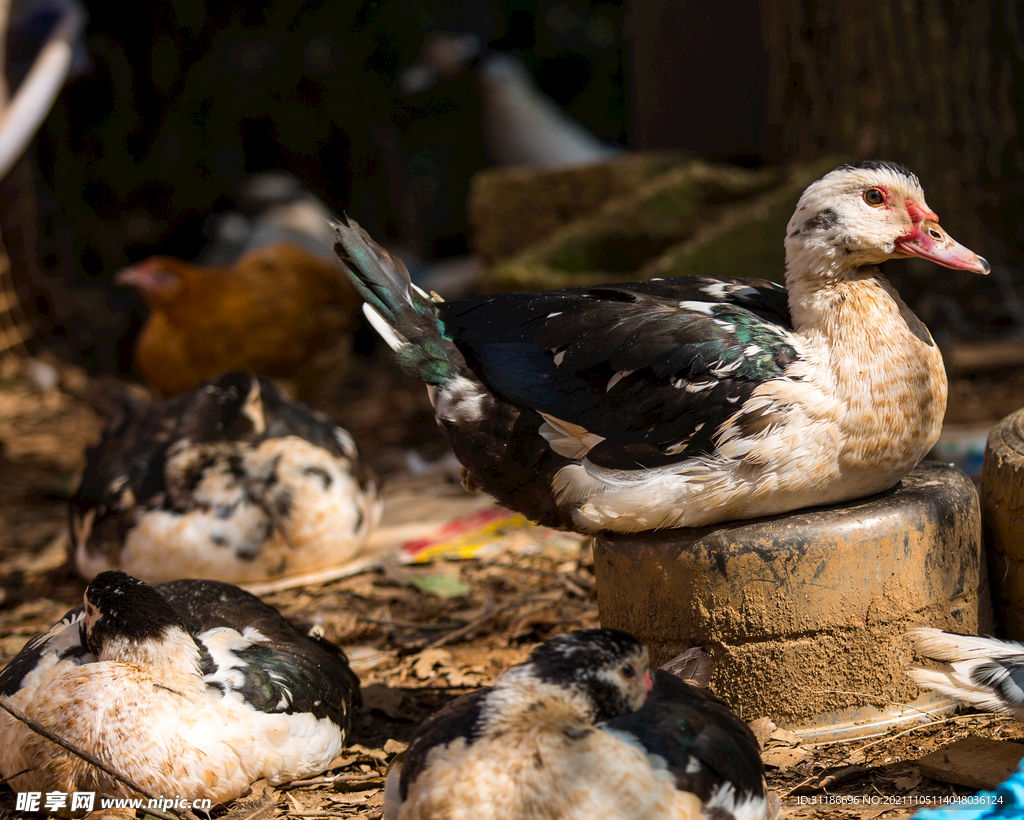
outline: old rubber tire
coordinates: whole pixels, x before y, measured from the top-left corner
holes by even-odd
[[[845,504],[707,528],[632,534],[600,533],[594,543],[601,625],[630,630],[650,646],[654,663],[661,663],[694,644],[704,645],[714,658],[713,688],[747,719],[765,716],[793,729],[814,724],[823,714],[872,717],[878,705],[915,702],[920,692],[902,670],[910,654],[902,635],[910,625],[930,625],[976,634],[991,629],[991,607],[980,556],[981,528],[978,497],[970,478],[949,465],[926,461],[889,492]]]
[[[1024,410],[1020,410],[1001,421],[989,435],[983,465],[981,488],[982,510],[986,528],[994,596],[1001,634],[1018,641],[1024,640]]]

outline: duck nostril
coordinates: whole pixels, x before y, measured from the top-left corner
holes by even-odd
[[[944,234],[939,230],[935,228],[930,228],[929,233],[932,238],[938,241],[944,239]]]

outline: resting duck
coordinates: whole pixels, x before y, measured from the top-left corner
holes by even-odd
[[[0,674],[0,695],[61,738],[96,756],[156,796],[179,795],[221,803],[242,795],[258,778],[280,783],[321,772],[338,753],[351,728],[352,707],[360,704],[359,684],[342,651],[326,640],[302,634],[270,606],[234,586],[214,581],[180,580],[154,588],[121,572],[104,572],[88,585],[83,603],[45,633],[31,640]],[[0,711],[0,773],[15,790],[97,791],[109,796],[134,796],[127,786],[40,736],[4,711]]]
[[[337,255],[366,301],[364,310],[406,371],[426,382],[441,424],[471,484],[542,524],[586,533],[703,526],[858,498],[890,488],[918,463],[938,438],[948,390],[941,356],[927,329],[905,305],[877,266],[888,259],[917,256],[947,267],[988,273],[989,263],[947,236],[928,207],[916,176],[898,164],[872,161],[840,166],[804,191],[786,232],[786,289],[761,280],[689,277],[533,293],[501,294],[439,304],[410,285],[405,269],[350,220],[338,223]]]
[[[650,675],[646,648],[630,635],[614,629],[583,630],[556,637],[535,649],[526,662],[505,672],[493,686],[460,697],[422,724],[400,763],[391,767],[385,788],[384,820],[453,820],[472,817],[481,820],[520,820],[527,817],[554,820],[615,820],[663,818],[697,820],[706,814],[724,820],[761,820],[770,811],[758,746],[749,728],[718,698],[659,669]]]
[[[209,577],[232,582],[261,581],[344,563],[358,551],[380,518],[381,506],[377,483],[347,432],[305,406],[288,400],[267,380],[242,371],[232,371],[188,393],[160,402],[128,417],[89,452],[81,483],[70,505],[71,528],[78,569],[87,579],[106,569],[122,569],[153,583],[183,577]]]
[[[928,627],[920,627],[908,631],[907,636],[917,654],[932,661],[943,663],[939,668],[911,664],[906,671],[919,686],[959,699],[981,710],[1009,714],[1024,722],[1024,645],[992,638],[962,635]]]

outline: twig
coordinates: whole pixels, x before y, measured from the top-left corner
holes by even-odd
[[[927,727],[940,725],[952,722],[978,718],[979,717],[987,717],[983,715],[954,715],[954,716],[916,725],[893,735],[888,735],[865,745],[854,751],[852,754],[857,754],[871,747]],[[996,715],[990,716],[1004,721],[1014,719],[1010,716]]]
[[[286,792],[285,796],[292,804],[294,813],[303,818],[317,818],[336,817],[339,815],[335,812],[328,812],[316,810],[307,810],[302,805],[292,794]]]
[[[559,579],[566,589],[581,599],[587,599],[589,596],[588,592],[571,580],[569,576],[561,576]]]
[[[150,793],[136,782],[116,770],[109,764],[91,753],[78,748],[73,744],[57,735],[13,705],[4,697],[0,697],[0,707],[31,730],[97,768],[150,800],[157,800],[156,796]],[[170,820],[174,817],[186,818],[190,820],[199,820],[189,809],[178,810],[170,808],[171,814],[152,808],[146,808],[148,813],[165,820]]]
[[[309,779],[291,781],[278,787],[279,791],[296,787],[312,786],[317,785],[328,785],[341,782],[357,782],[383,778],[380,773],[362,773],[360,774],[339,774],[335,775],[318,777]]]
[[[358,620],[364,622],[384,626],[406,629],[411,629],[423,631],[442,631],[457,628],[454,624],[419,623],[389,620],[360,616]]]
[[[12,780],[20,776],[29,772],[33,771],[33,767],[28,767],[19,771],[8,776],[2,778],[3,782],[8,783]]]
[[[512,606],[508,605],[500,607],[494,607],[489,600],[484,613],[464,626],[444,635],[427,645],[425,649],[438,648],[471,634]]]

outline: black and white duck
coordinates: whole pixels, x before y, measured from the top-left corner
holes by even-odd
[[[357,554],[380,519],[382,503],[377,479],[362,459],[350,434],[324,416],[284,396],[270,381],[243,371],[231,371],[197,388],[130,414],[88,452],[86,468],[69,510],[77,568],[87,579],[108,569],[120,569],[153,583],[184,577],[205,577],[238,583],[268,580],[340,564]]]
[[[222,803],[242,795],[256,779],[278,784],[321,772],[338,753],[351,730],[353,709],[361,703],[359,684],[342,651],[327,640],[301,633],[274,608],[235,586],[214,581],[180,580],[153,587],[122,572],[103,572],[88,585],[83,602],[47,632],[31,640],[0,674],[0,696],[67,742],[94,755],[156,796],[176,795]],[[93,791],[110,796],[135,796],[127,786],[0,711],[0,773],[16,791]]]
[[[609,629],[579,631],[555,637],[533,650],[527,661],[506,671],[493,686],[462,696],[423,722],[400,763],[391,767],[385,789],[384,820],[521,820],[526,817],[553,820],[694,820],[710,816],[726,820],[765,820],[776,806],[768,797],[757,742],[749,728],[719,699],[699,687],[688,685],[664,670],[650,671],[646,648],[628,633]]]
[[[855,499],[888,489],[914,468],[937,440],[945,409],[947,386],[941,355],[926,327],[902,301],[877,265],[894,258],[919,257],[949,268],[988,273],[989,263],[951,238],[939,225],[915,174],[892,162],[870,161],[841,166],[806,188],[786,233],[786,288],[758,279],[687,277],[532,293],[508,293],[440,303],[410,284],[404,267],[349,219],[338,223],[337,255],[367,303],[363,308],[407,372],[427,383],[437,417],[462,465],[466,482],[542,524],[588,533],[702,526]]]

